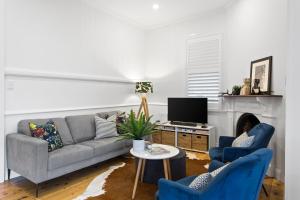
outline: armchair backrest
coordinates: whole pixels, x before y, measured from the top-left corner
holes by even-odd
[[[249,147],[251,148],[258,149],[263,148],[267,148],[270,141],[274,133],[275,129],[274,127],[268,124],[262,123],[260,123],[250,130],[248,133],[249,136],[256,136],[254,137],[254,141],[253,144]]]
[[[253,153],[246,156],[238,159],[229,164],[225,169],[221,171],[203,192],[200,193],[201,198],[209,200],[219,199],[226,200],[238,199],[249,200],[257,200],[259,195],[262,184],[264,178],[270,162],[272,158],[272,150],[264,148],[259,150],[258,150]]]

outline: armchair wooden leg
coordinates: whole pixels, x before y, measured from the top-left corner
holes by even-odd
[[[6,170],[8,171],[8,180],[10,180],[11,169],[10,171],[10,169]]]
[[[39,184],[36,184],[36,198],[38,198],[39,192]]]
[[[268,193],[263,183],[262,186],[264,192],[267,197],[268,197]]]

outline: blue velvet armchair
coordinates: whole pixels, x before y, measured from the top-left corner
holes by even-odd
[[[219,139],[219,147],[210,148],[209,153],[211,160],[217,160],[225,163],[226,162],[231,162],[239,158],[249,154],[261,148],[267,148],[270,141],[274,133],[274,127],[270,125],[264,123],[260,123],[250,130],[247,134],[250,136],[255,136],[253,144],[249,147],[247,148],[235,147],[231,147],[232,144],[235,138],[236,137],[232,137],[222,136]]]
[[[272,150],[264,148],[253,153],[238,159],[231,163],[217,175],[207,187],[201,191],[199,191],[189,188],[188,185],[194,180],[196,176],[187,177],[176,182],[163,179],[159,179],[159,190],[156,195],[157,200],[256,200],[258,199],[263,180],[272,157]],[[224,165],[222,162],[216,161],[212,161],[208,171],[212,171]]]

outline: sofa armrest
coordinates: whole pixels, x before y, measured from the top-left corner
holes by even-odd
[[[169,199],[176,200],[199,199],[200,200],[201,200],[199,197],[199,192],[188,187],[177,182],[171,181],[164,179],[160,179],[159,182],[159,193],[158,191],[159,200]]]
[[[235,147],[225,147],[223,151],[223,162],[231,162],[239,158],[247,155],[255,151],[257,149],[251,148]]]
[[[230,147],[232,144],[235,138],[235,137],[224,136],[220,136],[219,139],[219,147],[223,148],[228,147]]]
[[[16,133],[6,135],[7,159],[7,167],[12,170],[16,172],[35,183],[39,183],[44,181],[47,179],[48,151],[48,145],[47,141],[32,137],[22,134]]]

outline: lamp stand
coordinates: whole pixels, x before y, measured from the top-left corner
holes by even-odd
[[[141,103],[139,108],[138,115],[137,114],[138,118],[141,114],[143,112],[147,120],[149,117],[149,112],[147,99],[146,95],[142,95],[141,98]]]

